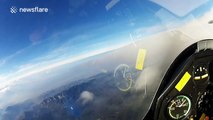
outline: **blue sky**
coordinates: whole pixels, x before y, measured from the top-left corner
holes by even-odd
[[[130,41],[130,33],[133,37],[141,36],[138,34],[145,34],[147,28],[160,24],[161,20],[154,14],[162,8],[162,7],[149,1],[143,0],[113,0],[118,2],[110,10],[106,10],[106,5],[110,3],[111,0],[95,0],[91,1],[81,0],[51,0],[51,2],[47,2],[42,0],[2,0],[0,3],[0,57],[0,74],[7,74],[18,70],[25,66],[37,64],[44,62],[56,62],[60,60],[84,54],[91,51],[96,50],[110,46],[127,43]],[[17,8],[24,7],[28,8],[31,7],[45,7],[49,9],[49,13],[23,13],[11,14],[9,10],[11,6],[16,6]],[[197,17],[201,16],[205,11],[209,10],[212,4],[209,2],[196,9],[190,13]],[[134,31],[141,28],[145,28],[139,33]],[[184,17],[175,16],[180,20],[184,19]],[[154,32],[164,30],[162,29],[158,30],[154,30]]]

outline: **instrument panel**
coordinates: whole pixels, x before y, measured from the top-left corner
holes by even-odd
[[[190,56],[181,66],[183,67],[178,68],[177,72],[173,75],[171,83],[168,84],[167,88],[166,88],[158,99],[157,102],[155,114],[157,114],[157,118],[156,116],[155,119],[162,120],[209,120],[213,119],[213,81],[212,83],[213,75],[213,51],[211,50],[207,50],[205,51],[198,52]]]

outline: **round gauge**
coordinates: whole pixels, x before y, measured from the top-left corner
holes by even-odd
[[[197,65],[194,69],[194,80],[196,80],[207,79],[208,77],[208,72],[207,65],[205,64],[201,64]]]
[[[130,71],[129,66],[125,64],[123,64],[119,65],[115,70],[114,73],[115,83],[118,89],[122,91],[127,91],[131,88],[133,80],[132,79],[132,75]]]
[[[187,115],[190,111],[191,107],[191,103],[190,99],[186,96],[182,95],[178,95],[180,96],[177,96],[170,101],[168,105],[168,113],[171,118],[176,120],[181,119],[187,116]]]

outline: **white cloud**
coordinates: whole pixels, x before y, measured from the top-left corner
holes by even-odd
[[[84,105],[88,103],[89,102],[93,101],[94,99],[94,94],[88,91],[83,91],[80,95],[79,99],[77,100],[82,102],[80,103],[83,105]]]

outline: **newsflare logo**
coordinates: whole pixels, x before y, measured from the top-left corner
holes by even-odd
[[[31,8],[17,8],[16,6],[12,6],[10,9],[10,11],[12,14],[19,13],[17,12],[22,13],[47,13],[48,12],[48,8],[33,7]]]
[[[10,8],[10,12],[13,14],[18,12],[18,11],[17,7],[13,6]]]

